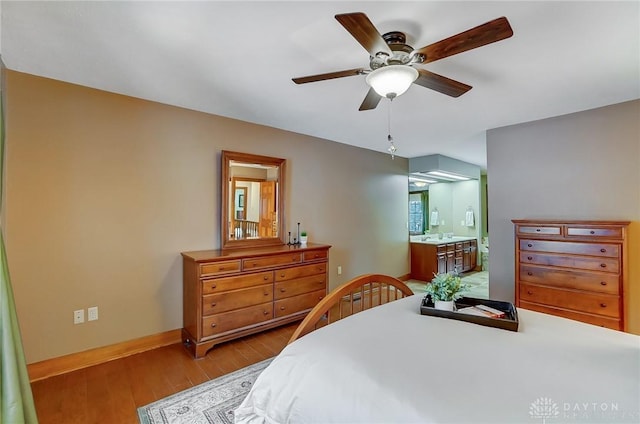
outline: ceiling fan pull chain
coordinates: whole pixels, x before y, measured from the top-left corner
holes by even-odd
[[[388,141],[390,144],[389,148],[387,149],[390,154],[391,154],[392,160],[395,158],[395,153],[397,149],[394,144],[393,139],[391,135],[391,110],[393,97],[389,99],[388,114]]]

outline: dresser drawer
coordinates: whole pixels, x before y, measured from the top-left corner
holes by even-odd
[[[275,318],[279,318],[312,308],[326,295],[325,289],[313,292],[274,301]]]
[[[328,251],[326,250],[311,250],[309,251],[305,251],[303,254],[303,261],[305,262],[309,262],[318,260],[327,259],[328,255]]]
[[[618,258],[620,254],[620,245],[615,244],[595,243],[566,242],[558,241],[530,240],[524,239],[520,241],[519,246],[521,251],[536,251],[552,253],[577,254],[593,256],[598,256]]]
[[[272,271],[248,274],[240,276],[211,279],[202,280],[203,288],[202,293],[206,295],[207,294],[217,293],[229,290],[233,290],[266,284],[267,283],[272,283],[274,275]]]
[[[559,225],[551,225],[529,226],[523,226],[519,225],[515,228],[518,234],[527,235],[535,235],[533,234],[542,235],[556,235],[558,236],[562,234],[562,227]]]
[[[309,265],[287,268],[275,271],[275,281],[283,281],[301,277],[314,275],[319,274],[326,274],[326,263],[321,263],[317,264]]]
[[[236,272],[240,271],[240,260],[234,260],[230,261],[222,261],[218,262],[204,263],[200,264],[200,276],[210,276],[222,274],[227,274],[232,272]]]
[[[300,279],[289,280],[275,283],[274,296],[275,300],[319,290],[326,290],[326,279],[324,273],[312,276],[299,278]]]
[[[273,301],[273,284],[259,286],[237,290],[228,291],[220,293],[207,295],[203,296],[202,301],[202,315],[209,315],[247,307]]]
[[[590,324],[612,329],[617,330],[622,330],[621,322],[619,319],[606,317],[605,316],[582,313],[576,311],[572,311],[564,309],[547,306],[521,301],[520,308],[544,313],[584,322]]]
[[[291,264],[301,263],[302,259],[301,252],[293,253],[253,258],[247,258],[242,260],[242,270],[251,270]]]
[[[560,270],[528,265],[520,265],[520,280],[532,283],[551,286],[604,293],[615,295],[619,295],[619,276],[614,274]]]
[[[203,317],[202,322],[202,329],[203,337],[211,336],[233,330],[267,321],[273,318],[273,303],[266,303],[246,308],[218,314]]]
[[[519,293],[520,301],[528,302],[557,307],[577,311],[618,318],[619,318],[619,300],[618,296],[603,294],[597,294],[587,293],[570,290],[557,289],[529,284],[521,283]]]
[[[595,270],[618,274],[620,268],[618,259],[608,258],[604,257],[600,258],[584,256],[565,256],[561,255],[526,252],[520,252],[520,262],[542,265],[546,265],[587,270]]]
[[[594,226],[566,226],[566,234],[569,238],[570,236],[591,237],[596,237],[609,238],[622,239],[622,227]]]

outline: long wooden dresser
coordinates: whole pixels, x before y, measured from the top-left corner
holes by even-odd
[[[627,221],[511,220],[515,225],[515,260],[516,306],[572,319],[618,330],[625,330],[625,294],[627,282]]]
[[[229,250],[215,250],[183,252],[183,320],[182,341],[196,358],[204,356],[209,349],[219,343],[302,319],[327,293],[329,245],[311,244],[304,246],[282,246]]]

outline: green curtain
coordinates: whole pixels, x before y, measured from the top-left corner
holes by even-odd
[[[0,323],[1,351],[0,362],[1,398],[0,423],[12,424],[29,423],[38,423],[26,365],[10,279],[4,241],[3,232],[0,228]],[[0,202],[2,198],[4,167],[4,147],[5,137],[4,114],[4,90],[0,88]],[[4,66],[0,61],[0,78],[3,83]]]

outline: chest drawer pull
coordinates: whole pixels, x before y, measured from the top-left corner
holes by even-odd
[[[216,284],[212,284],[211,287],[213,289],[215,289],[217,287]]]
[[[595,234],[595,232],[596,231],[592,230],[591,229],[590,234],[594,235],[592,234]]]
[[[285,310],[285,308],[286,307],[282,306],[281,305],[280,310]]]
[[[280,288],[280,291],[284,293],[286,290],[285,288]]]
[[[607,284],[607,282],[603,281],[602,281],[599,283],[603,286],[606,286]]]
[[[216,302],[214,302],[210,304],[212,305],[210,306],[215,307],[216,306]]]
[[[216,327],[216,323],[211,323],[211,328],[215,328]]]
[[[266,281],[269,280],[269,276],[267,275],[266,275],[262,278]]]
[[[265,315],[268,315],[269,313],[269,312],[265,310],[264,312],[263,310],[263,314]]]
[[[601,268],[606,268],[607,265],[603,263],[601,264],[600,265]]]
[[[529,272],[528,270],[527,275],[532,276],[533,274],[530,270]]]
[[[528,243],[527,246],[531,248],[532,247],[534,246],[530,243]]]
[[[534,258],[532,256],[528,256],[527,258],[528,260],[532,260]]]
[[[601,303],[600,306],[604,308],[608,306],[607,305],[606,303]]]
[[[264,292],[264,296],[268,296],[270,294],[268,292]]]
[[[538,228],[537,227],[536,232],[540,232],[541,230],[542,229]]]
[[[601,253],[605,253],[606,251],[607,250],[603,248],[601,249],[600,250]]]
[[[527,294],[530,295],[532,295],[533,294],[531,290],[527,290]]]

